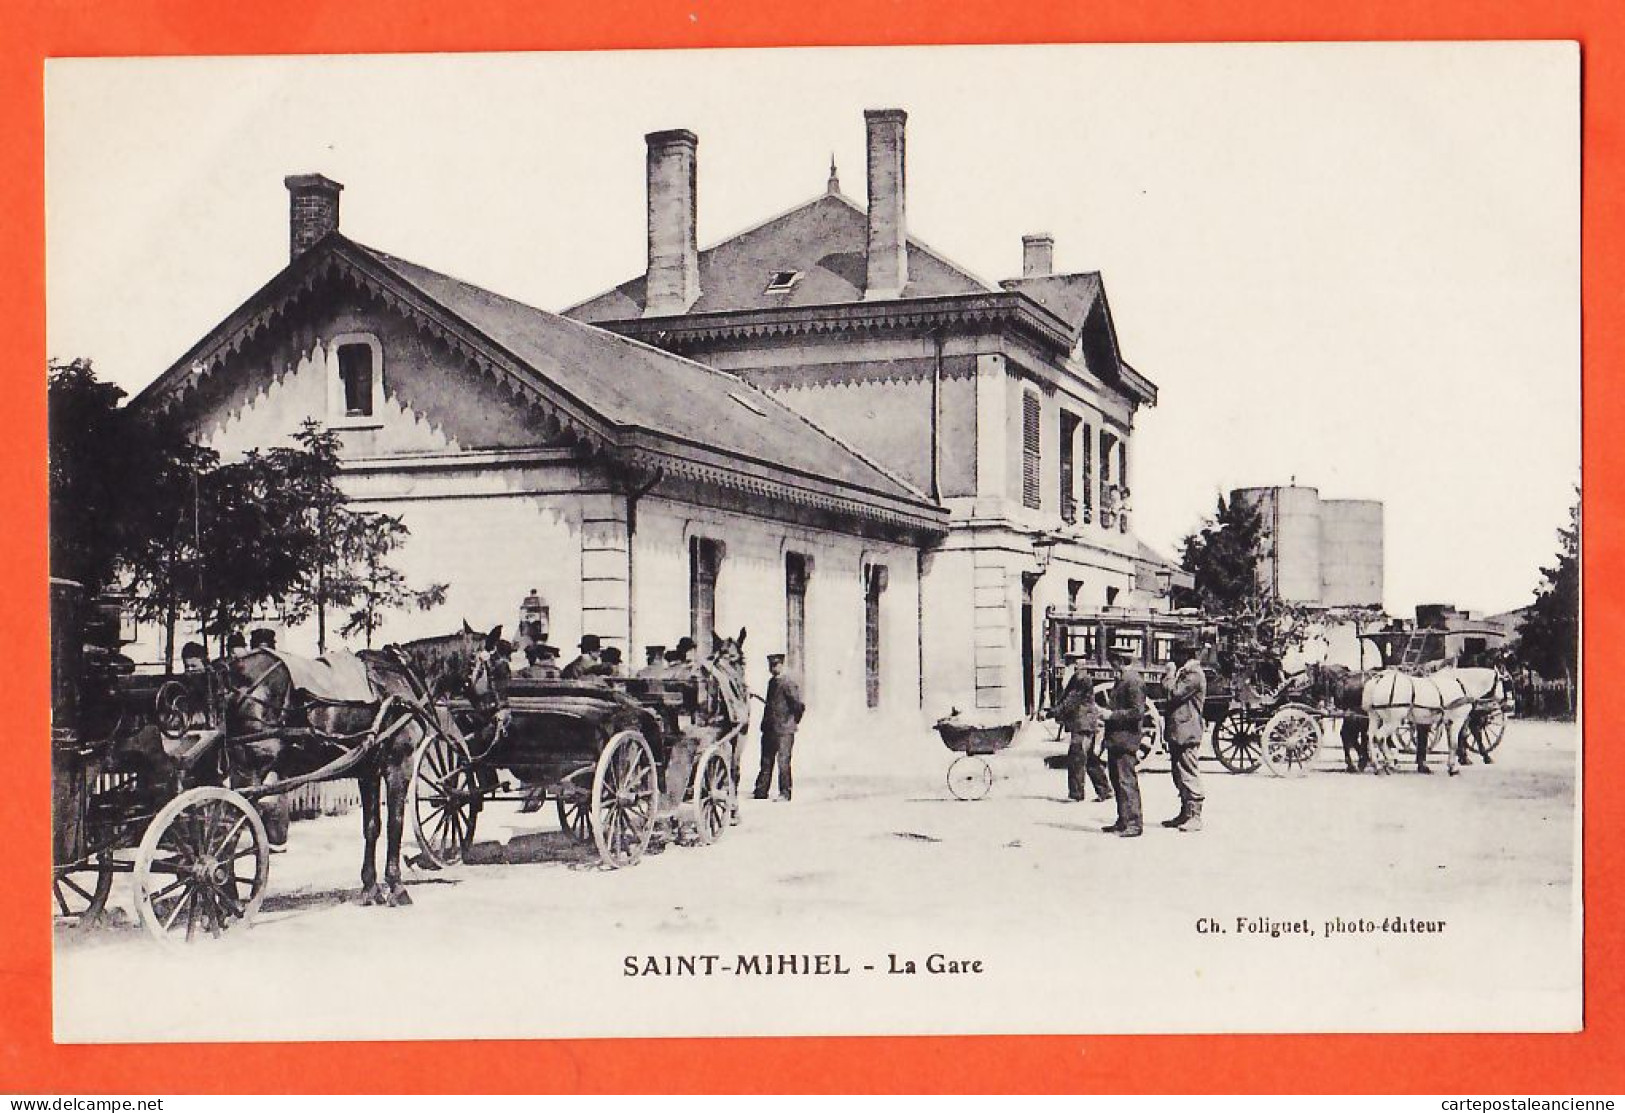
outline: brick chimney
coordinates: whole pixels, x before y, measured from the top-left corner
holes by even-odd
[[[339,228],[339,195],[343,185],[318,174],[303,174],[285,177],[285,185],[290,194],[290,260],[296,259],[328,233]]]
[[[1053,270],[1054,239],[1048,234],[1023,235],[1023,261],[1022,278],[1036,278],[1052,276]]]
[[[686,130],[669,130],[646,134],[647,154],[648,260],[644,317],[685,313],[700,296],[697,239],[697,136]]]
[[[866,110],[868,201],[867,234],[867,264],[864,300],[900,298],[908,280],[905,198],[906,191],[904,137],[907,114],[901,109]]]

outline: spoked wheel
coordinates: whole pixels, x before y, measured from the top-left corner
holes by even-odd
[[[602,861],[613,869],[634,865],[645,853],[653,834],[659,800],[658,774],[652,752],[643,736],[637,731],[624,730],[611,737],[601,752],[594,775],[591,805],[591,827]]]
[[[154,696],[155,721],[161,732],[171,738],[178,738],[186,733],[192,709],[190,693],[185,685],[175,680],[164,681]]]
[[[719,839],[728,827],[735,789],[727,758],[720,746],[711,745],[700,755],[694,774],[692,794],[698,840],[702,844],[709,844]]]
[[[1505,708],[1496,703],[1482,709],[1475,710],[1469,717],[1468,728],[1472,733],[1477,749],[1481,755],[1487,756],[1499,746],[1505,734],[1508,718]]]
[[[567,785],[555,799],[556,809],[560,827],[576,841],[584,843],[593,841],[593,832],[590,799],[586,793]]]
[[[988,794],[993,782],[993,772],[989,763],[980,756],[966,754],[959,757],[949,767],[946,778],[951,794],[957,799],[965,801],[980,800]]]
[[[55,867],[53,873],[54,918],[82,927],[88,926],[96,920],[104,909],[112,886],[115,869],[113,859],[108,854],[100,854],[73,865]]]
[[[1265,725],[1262,736],[1261,759],[1264,766],[1272,775],[1284,777],[1299,777],[1306,773],[1318,750],[1320,743],[1320,725],[1318,717],[1310,709],[1289,705],[1276,712]]]
[[[183,793],[164,807],[147,828],[137,853],[134,874],[136,907],[142,923],[154,937],[166,941],[215,936],[252,919],[264,896],[269,870],[269,845],[259,813],[247,799],[228,789],[202,786]]]
[[[1258,720],[1244,709],[1236,706],[1227,712],[1213,727],[1213,750],[1220,763],[1231,773],[1248,774],[1257,770],[1261,764],[1262,744],[1262,732]]]
[[[419,742],[413,757],[408,810],[414,836],[424,858],[436,868],[445,868],[459,863],[472,842],[481,802],[479,787],[467,748],[461,740],[438,730],[429,730]]]

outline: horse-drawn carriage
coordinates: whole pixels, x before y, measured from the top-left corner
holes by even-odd
[[[617,868],[637,863],[663,825],[680,841],[714,842],[737,815],[737,750],[748,722],[748,691],[743,681],[742,630],[737,640],[713,637],[716,648],[706,662],[665,677],[508,678],[500,627],[481,643],[465,632],[461,643],[432,638],[402,648],[442,680],[437,707],[443,730],[421,742],[412,764],[410,819],[426,863],[444,867],[460,861],[471,843],[481,812],[490,803],[509,800],[533,811],[553,800],[561,828],[581,843],[594,842],[604,865]]]
[[[401,823],[392,821],[385,875],[390,891],[379,889],[374,863],[381,779],[390,782],[391,811],[404,819],[405,764],[420,739],[439,730],[417,693],[423,686],[384,654],[344,655],[360,678],[347,691],[326,694],[308,679],[329,667],[261,649],[178,677],[139,674],[120,650],[118,603],[87,599],[81,584],[52,580],[54,898],[58,916],[86,924],[104,909],[117,873],[132,874],[136,912],[149,933],[160,939],[216,936],[253,918],[265,896],[271,847],[259,804],[310,783],[354,776],[361,782],[367,845],[362,875],[364,903],[409,904],[400,882],[398,855]]]

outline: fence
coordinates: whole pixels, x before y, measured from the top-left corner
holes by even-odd
[[[359,791],[357,783],[351,778],[338,781],[315,783],[302,786],[288,794],[292,820],[315,818],[322,815],[336,815],[346,813],[359,805]]]
[[[1575,715],[1575,686],[1572,681],[1563,678],[1549,680],[1534,676],[1514,679],[1513,690],[1519,718],[1573,719]]]

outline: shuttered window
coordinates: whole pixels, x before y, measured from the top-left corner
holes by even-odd
[[[805,677],[806,617],[806,600],[808,576],[807,560],[801,553],[786,553],[786,618],[787,638],[786,651],[789,668]]]
[[[693,537],[690,543],[690,576],[691,636],[699,648],[699,657],[708,656],[712,649],[712,634],[715,628],[716,590],[721,561],[721,544],[713,539]]]
[[[1023,506],[1034,509],[1041,509],[1041,410],[1039,397],[1035,393],[1025,392],[1023,396]]]
[[[1081,473],[1079,480],[1079,487],[1082,505],[1085,510],[1084,521],[1089,521],[1090,517],[1087,511],[1094,505],[1093,490],[1093,426],[1085,423],[1082,428],[1081,442],[1082,452],[1080,461]]]
[[[881,706],[881,599],[887,583],[887,570],[885,566],[872,565],[865,568],[865,660],[866,706],[872,709]]]
[[[1060,415],[1059,474],[1060,510],[1063,521],[1073,524],[1077,519],[1077,498],[1075,482],[1075,445],[1079,420],[1076,415],[1064,412]]]

